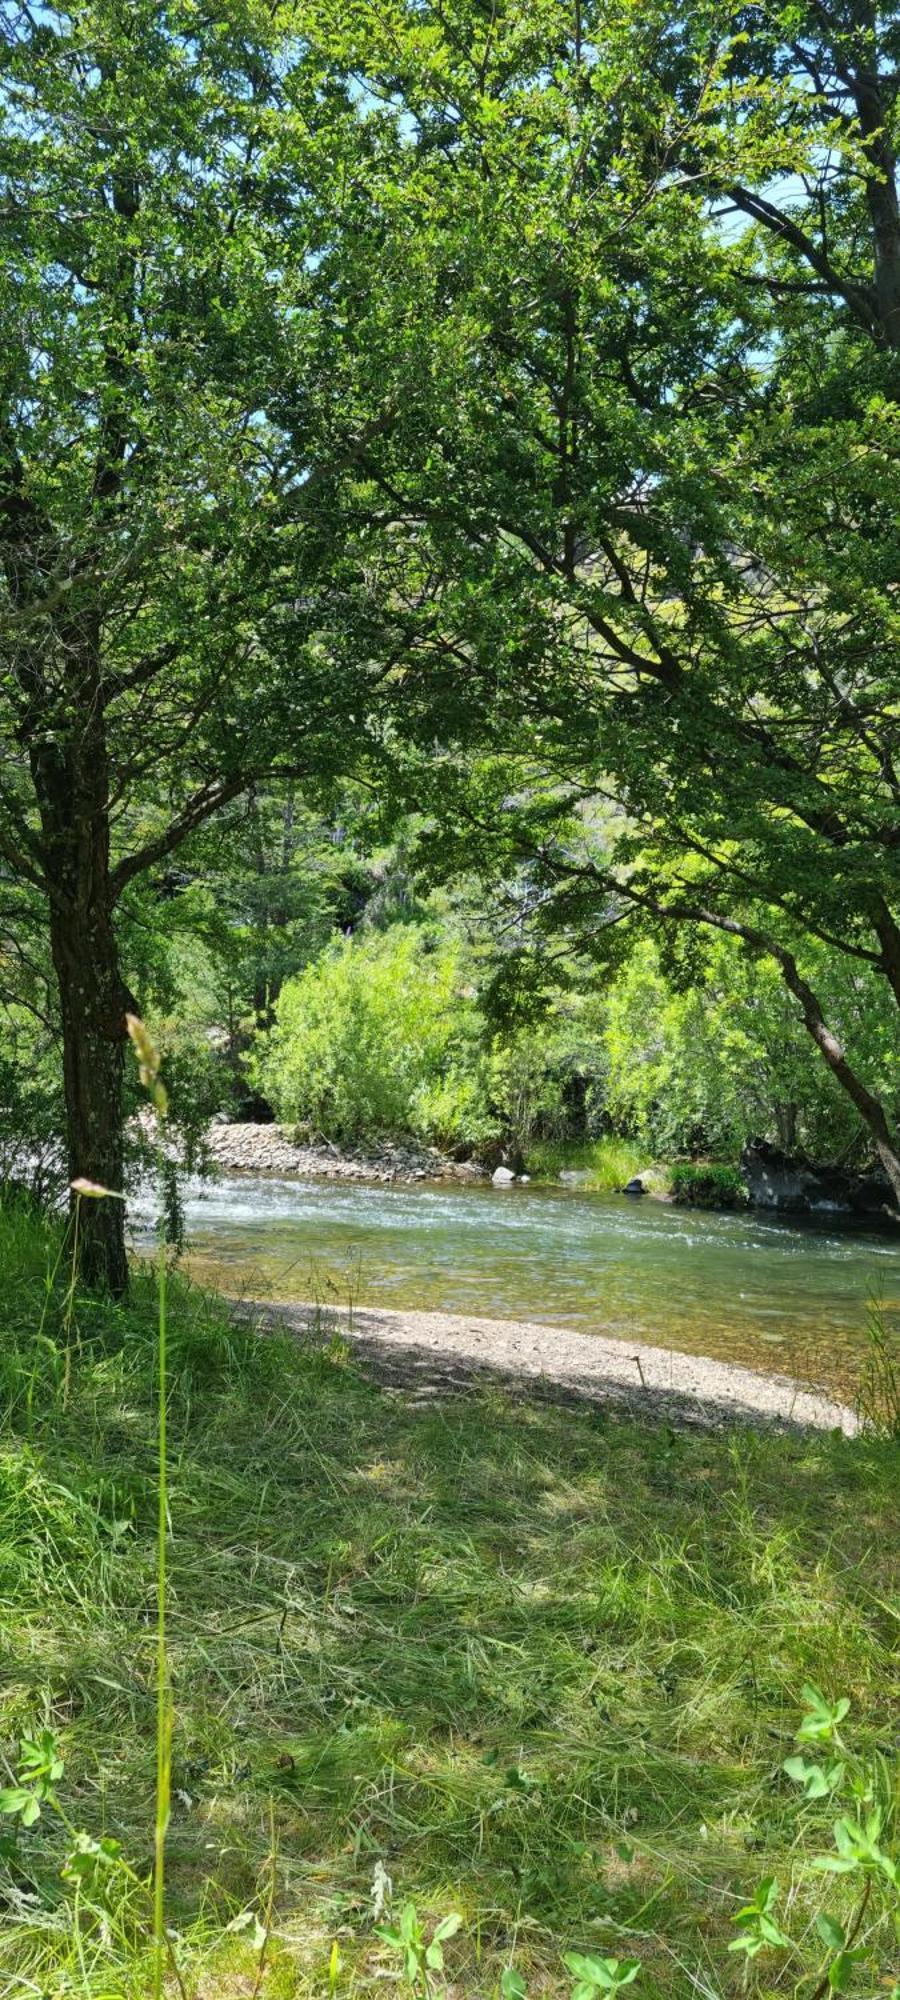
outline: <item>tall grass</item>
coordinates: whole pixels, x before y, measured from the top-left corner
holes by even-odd
[[[157,1263],[157,1636],[156,1665],[156,1804],[154,1838],[154,1883],[153,1916],[154,1957],[153,2000],[161,2000],[167,1945],[165,1921],[165,1843],[170,1819],[172,1736],[173,1720],[169,1676],[166,1627],[167,1601],[167,1542],[169,1527],[167,1420],[167,1284],[168,1272],[165,1235],[160,1227]],[[140,1079],[160,1126],[165,1121],[168,1110],[167,1092],[159,1076],[160,1061],[158,1052],[142,1020],[128,1013],[125,1020],[139,1066]]]
[[[892,1581],[897,1449],[887,1441],[686,1433],[482,1391],[438,1403],[379,1392],[334,1341],[324,1349],[232,1323],[217,1302],[173,1278],[167,1312],[168,1656],[175,1711],[165,1877],[167,1922],[189,2000],[277,2000],[329,1991],[374,1996],[394,1969],[383,1897],[415,1902],[427,1937],[450,1909],[464,1920],[446,1946],[448,1977],[460,1998],[494,1995],[512,1963],[535,1994],[564,1992],[563,1951],[642,1960],[638,2000],[729,2000],[745,1990],[731,1923],[760,1877],[776,1876],[793,1937],[811,1935],[823,1901],[849,1932],[859,1899],[808,1864],[831,1840],[829,1799],[802,1804],[785,1776],[804,1681],[850,1698],[854,1742],[878,1758],[897,1634]],[[50,1728],[66,1767],[57,1789],[68,1827],[49,1805],[0,1850],[0,1990],[61,2000],[148,2000],[159,1963],[154,1922],[159,1726],[158,1294],[153,1273],[136,1271],[128,1308],[78,1298],[68,1405],[60,1353],[66,1285],[59,1280],[38,1333],[58,1239],[29,1218],[0,1218],[0,1283],[7,1313],[0,1372],[5,1421],[0,1456],[0,1735],[13,1768],[20,1738]],[[856,1989],[875,1992],[891,1961],[890,1910],[874,1890],[860,1932],[870,1956]],[[102,1865],[85,1849],[72,1872],[73,1828],[92,1841],[120,1843]],[[787,1990],[762,1958],[761,1985]]]
[[[867,1338],[867,1356],[861,1375],[857,1397],[857,1414],[866,1430],[879,1437],[900,1441],[900,1330],[896,1323],[890,1325],[880,1296],[873,1296],[869,1302],[866,1324]]]
[[[534,1141],[527,1148],[527,1169],[535,1181],[557,1182],[561,1172],[574,1171],[585,1174],[584,1185],[594,1191],[609,1192],[618,1190],[648,1165],[646,1150],[629,1140],[608,1136],[596,1140],[577,1143]]]

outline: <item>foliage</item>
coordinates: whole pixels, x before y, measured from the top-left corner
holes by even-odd
[[[58,1054],[44,1025],[13,1008],[0,1015],[0,1182],[7,1190],[11,1184],[33,1195],[37,1201],[47,1201],[60,1194],[65,1179],[60,1134],[63,1121],[62,1087]]]
[[[463,942],[452,919],[432,914],[427,925],[393,924],[383,932],[368,928],[334,943],[284,988],[275,1006],[276,1028],[260,1037],[249,1074],[283,1120],[302,1122],[332,1139],[351,1141],[404,1132],[443,1146],[479,1147],[494,1139],[519,1149],[584,1124],[584,1102],[602,1061],[602,1040],[586,1011],[548,1013],[540,1027],[498,1028],[485,1010],[485,966]]]
[[[773,4],[747,27],[732,8],[539,4],[386,0],[375,9],[320,0],[200,16],[180,0],[14,9],[3,44],[3,211],[0,520],[4,633],[0,678],[0,851],[14,916],[32,898],[51,933],[63,1040],[71,1173],[119,1185],[126,938],[146,878],[151,900],[178,902],[180,859],[195,841],[197,928],[215,930],[216,873],[202,829],[218,815],[235,854],[217,967],[231,1039],[267,1010],[290,962],[316,948],[352,885],[285,863],[285,807],[336,814],[347,772],[362,773],[387,821],[396,809],[433,823],[436,871],[473,870],[500,902],[539,931],[594,963],[620,963],[631,936],[709,933],[739,941],[783,982],[791,1009],[900,1190],[895,1070],[858,1049],[819,948],[884,1001],[865,1008],[890,1054],[900,981],[896,901],[897,687],[894,482],[900,329],[900,218],[896,198],[896,32],[889,11]],[[521,1045],[502,1048],[486,1111],[470,1079],[434,1106],[434,1129],[492,1121],[549,1138],[567,1106],[563,1081]],[[125,1284],[120,1218],[92,1216],[94,1274]]]
[[[591,1142],[556,1141],[532,1141],[527,1150],[527,1166],[532,1178],[539,1181],[557,1181],[562,1173],[574,1173],[585,1187],[596,1192],[618,1192],[641,1171],[647,1171],[646,1150],[635,1141],[608,1136]],[[660,1174],[660,1188],[664,1177]]]
[[[283,1119],[307,1124],[330,1137],[351,1142],[376,1132],[412,1133],[451,1139],[476,1130],[481,1110],[478,1071],[479,1018],[471,989],[466,991],[457,948],[412,926],[394,925],[387,931],[336,943],[298,978],[286,984],[276,1005],[276,1029],[261,1041],[251,1074]]]
[[[846,1696],[830,1703],[815,1686],[808,1685],[802,1690],[807,1707],[796,1734],[799,1743],[832,1760],[826,1765],[808,1762],[802,1752],[785,1760],[784,1773],[800,1788],[807,1804],[824,1800],[843,1809],[832,1827],[833,1844],[827,1852],[814,1854],[807,1864],[810,1870],[854,1885],[858,1904],[847,1926],[823,1908],[814,1918],[818,1947],[808,1932],[799,1948],[807,1962],[803,1968],[816,1982],[816,1993],[842,1993],[853,1990],[855,1968],[871,1958],[865,1942],[857,1943],[875,1882],[886,1884],[896,1932],[900,1940],[900,1900],[891,1777],[880,1757],[864,1759],[849,1749],[840,1728],[852,1705]],[[750,1961],[765,1950],[797,1954],[798,1948],[775,1915],[781,1900],[778,1882],[771,1875],[760,1882],[753,1898],[733,1918],[740,1934],[728,1948]]]
[[[415,1991],[429,1995],[434,1991],[434,1975],[444,1972],[443,1944],[458,1933],[462,1920],[458,1913],[450,1913],[435,1925],[429,1941],[426,1937],[415,1903],[407,1902],[401,1910],[395,1925],[381,1925],[376,1931],[380,1939],[392,1947],[399,1957],[405,1982]]]
[[[634,1130],[650,1148],[668,1155],[687,1150],[710,1151],[735,1159],[749,1138],[764,1138],[822,1160],[844,1151],[860,1130],[859,1114],[823,1068],[796,1018],[774,961],[749,957],[724,940],[711,942],[685,965],[675,961],[666,971],[658,947],[645,939],[608,990],[609,1113],[627,1129]],[[864,1077],[890,1102],[900,1089],[900,1074],[889,1015],[872,983],[859,973],[848,974],[831,953],[816,954],[815,986],[828,998],[829,1010]]]
[[[36,1738],[24,1737],[19,1746],[19,1766],[16,1785],[0,1789],[0,1813],[19,1820],[24,1829],[33,1826],[40,1817],[43,1806],[56,1803],[55,1786],[64,1774],[65,1764],[60,1756],[56,1737],[52,1731],[43,1729]]]
[[[675,1201],[694,1207],[729,1209],[744,1206],[748,1199],[746,1184],[739,1170],[726,1164],[705,1162],[690,1163],[680,1162],[672,1166],[669,1178],[671,1191]]]
[[[640,1970],[640,1960],[634,1959],[603,1958],[570,1951],[564,1955],[564,1963],[574,1979],[571,2000],[597,2000],[597,1995],[615,1995],[634,1982]]]
[[[893,1650],[890,1604],[896,1447],[878,1440],[686,1431],[491,1392],[434,1402],[381,1392],[363,1378],[336,1340],[319,1348],[230,1319],[218,1302],[173,1279],[168,1330],[170,1667],[176,1709],[166,1912],[188,1993],[252,1991],[268,1903],[273,1816],[278,1857],[266,1976],[273,1992],[321,1993],[335,1935],[344,1965],[336,1991],[381,1992],[385,1950],[374,1925],[397,1926],[389,1907],[373,1916],[373,1874],[386,1866],[428,1940],[450,1909],[464,1917],[447,1968],[457,1993],[492,1994],[510,1968],[533,1994],[561,1990],[561,1953],[641,1962],[641,2000],[692,2000],[698,1976],[727,2000],[744,1990],[732,1917],[768,1875],[782,1885],[777,1915],[794,1955],[757,1960],[797,1975],[825,1963],[818,1916],[851,1936],[864,1878],[811,1867],[819,1854],[842,1860],[831,1829],[838,1818],[865,1826],[871,1807],[853,1792],[857,1774],[878,1768]],[[0,1216],[0,1271],[6,1308],[0,1386],[7,1422],[0,1459],[4,1746],[17,1783],[20,1741],[50,1730],[66,1773],[52,1785],[78,1840],[50,1804],[30,1828],[7,1816],[15,1852],[1,1857],[0,1986],[146,2000],[152,1967],[147,1879],[155,1768],[156,1296],[151,1273],[137,1271],[128,1309],[77,1295],[68,1402],[58,1346],[67,1283],[58,1281],[39,1332],[57,1242],[45,1224]],[[838,1789],[818,1798],[778,1767],[791,1754],[799,1688],[807,1682],[853,1706],[836,1720],[841,1742],[803,1737],[804,1764],[847,1765]],[[864,1858],[873,1882],[862,1927],[848,1948],[870,1953],[855,1975],[865,1994],[892,1965],[894,1890],[883,1871]],[[887,1821],[873,1844],[891,1856]]]
[[[889,1012],[900,1002],[900,923],[896,906],[897,696],[895,572],[900,243],[896,182],[896,27],[891,10],[775,4],[744,20],[731,9],[538,5],[528,12],[400,1],[340,17],[321,0],[336,59],[396,114],[410,147],[396,229],[427,213],[420,244],[446,315],[439,378],[419,394],[421,449],[405,456],[394,440],[369,467],[395,531],[381,599],[385,641],[397,647],[419,705],[406,796],[435,813],[434,867],[477,866],[503,900],[518,863],[527,865],[536,924],[588,953],[621,952],[621,928],[720,933],[777,965],[797,1021],[865,1125],[900,1195],[895,1095],[868,1084],[842,1040],[806,960],[821,944],[883,991]]]
[[[65,1067],[69,1175],[121,1185],[124,1013],[134,1005],[121,965],[121,936],[135,884],[149,875],[157,898],[168,893],[173,856],[210,818],[259,786],[295,781],[327,793],[336,775],[357,763],[374,705],[390,709],[382,662],[368,638],[355,531],[345,512],[341,481],[382,431],[405,422],[396,369],[406,353],[392,255],[385,256],[376,185],[388,191],[402,159],[391,124],[368,117],[293,18],[251,6],[201,20],[179,0],[94,0],[86,6],[13,9],[3,38],[0,106],[4,119],[0,293],[4,362],[0,394],[0,582],[4,631],[0,678],[0,859],[4,872],[36,894],[51,939]],[[86,1220],[83,1261],[94,1278],[122,1291],[127,1278],[120,1212],[96,1208]],[[414,260],[403,259],[407,318],[416,318]],[[366,200],[345,198],[359,174]]]
[[[857,1412],[865,1428],[875,1435],[900,1440],[900,1335],[886,1316],[881,1298],[875,1295],[870,1302],[867,1317],[868,1350],[857,1393]]]

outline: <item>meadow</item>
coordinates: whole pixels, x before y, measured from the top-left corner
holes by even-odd
[[[488,1389],[441,1399],[375,1387],[325,1326],[318,1346],[233,1323],[221,1302],[175,1278],[170,1302],[168,1429],[168,1635],[174,1714],[166,1892],[170,1952],[164,1990],[202,2000],[401,1990],[472,1996],[614,1991],[619,1977],[647,2000],[838,1990],[883,1995],[896,1977],[896,1884],[889,1856],[890,1692],[896,1660],[896,1444],[885,1438],[683,1430]],[[152,1271],[136,1272],[127,1306],[72,1294],[52,1227],[15,1212],[2,1216],[4,1425],[0,1471],[4,1797],[0,1987],[11,1994],[135,2000],[153,1991],[151,1880],[156,1772],[156,1298]],[[881,1804],[880,1862],[828,1868],[836,1810],[866,1819]],[[787,1773],[810,1683],[823,1698],[824,1791]],[[846,1987],[826,1985],[839,1934],[847,1944]],[[592,1988],[569,1955],[619,1971]]]

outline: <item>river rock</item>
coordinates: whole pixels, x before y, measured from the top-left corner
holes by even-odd
[[[487,1180],[487,1170],[474,1161],[452,1162],[433,1148],[388,1140],[369,1149],[342,1150],[330,1143],[271,1122],[243,1121],[211,1124],[206,1135],[206,1149],[212,1161],[225,1172],[244,1172],[386,1184],[420,1182],[424,1180],[450,1180],[467,1183]]]
[[[753,1141],[746,1146],[740,1158],[751,1204],[756,1207],[791,1213],[823,1213],[873,1215],[890,1211],[890,1190],[886,1177],[854,1175],[841,1168],[819,1165],[802,1155],[791,1156],[764,1141]]]
[[[492,1177],[492,1184],[495,1186],[505,1186],[512,1185],[515,1181],[516,1177],[512,1169],[501,1165],[494,1170]]]
[[[564,1169],[559,1172],[558,1179],[561,1184],[573,1186],[582,1185],[590,1179],[589,1169]]]
[[[635,1196],[644,1195],[647,1191],[644,1181],[640,1176],[635,1176],[622,1188],[621,1192],[628,1195]]]

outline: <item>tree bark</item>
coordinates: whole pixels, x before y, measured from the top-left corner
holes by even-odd
[[[109,781],[99,670],[98,634],[82,630],[70,636],[65,713],[53,714],[58,703],[34,679],[35,708],[24,733],[40,815],[42,859],[49,905],[51,951],[58,984],[63,1045],[67,1161],[70,1181],[83,1178],[121,1195],[123,1188],[122,1092],[128,994],[121,976],[112,913],[114,899],[110,875]],[[124,1204],[121,1200],[84,1197],[78,1215],[79,1262],[84,1282],[121,1297],[127,1289]],[[73,1221],[79,1198],[72,1193]]]
[[[124,1156],[122,1118],[126,996],[119,972],[117,946],[108,909],[91,898],[85,903],[55,897],[51,911],[51,945],[59,990],[67,1130],[67,1156],[70,1181],[85,1178],[119,1194],[123,1190]],[[79,1262],[84,1282],[123,1297],[128,1283],[123,1201],[82,1197],[78,1222]],[[73,1212],[79,1196],[72,1194]]]

